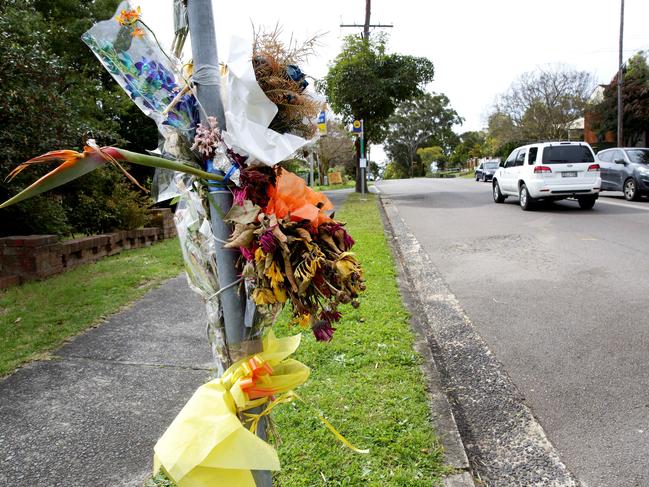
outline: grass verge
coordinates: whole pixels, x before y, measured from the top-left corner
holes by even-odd
[[[0,377],[9,373],[17,366],[35,358],[42,358],[44,353],[59,346],[68,338],[99,322],[102,318],[138,298],[165,279],[175,276],[183,269],[182,257],[177,239],[170,239],[150,247],[127,251],[91,264],[87,264],[43,281],[29,282],[0,292]]]
[[[340,189],[351,188],[355,187],[355,180],[350,180],[341,184],[319,185],[314,185],[313,189],[316,191],[327,191]]]
[[[272,415],[282,441],[276,443],[283,470],[274,474],[274,486],[294,487],[333,486],[435,486],[450,469],[444,466],[442,449],[432,430],[425,383],[420,367],[421,357],[413,351],[414,338],[409,325],[409,316],[402,302],[396,282],[396,270],[385,236],[375,196],[370,194],[363,200],[354,192],[336,215],[348,223],[348,229],[358,243],[354,248],[365,269],[367,286],[359,309],[344,306],[342,318],[332,343],[318,343],[306,332],[294,357],[311,367],[311,377],[297,392],[309,404],[294,403],[277,408]],[[316,416],[319,410],[351,443],[360,448],[370,448],[370,454],[357,454],[343,446],[324,426]],[[275,328],[279,335],[295,334],[298,330],[288,326],[289,313],[285,310]],[[166,487],[171,484],[162,474],[146,482],[146,487]]]

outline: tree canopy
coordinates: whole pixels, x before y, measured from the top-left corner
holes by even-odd
[[[562,66],[544,68],[522,74],[511,86],[508,91],[498,98],[493,111],[489,118],[490,134],[497,138],[501,146],[511,143],[567,138],[569,125],[582,115],[595,85],[593,76],[587,72],[570,69]]]
[[[368,143],[380,143],[384,140],[386,122],[401,102],[422,93],[423,87],[433,79],[434,71],[433,63],[426,58],[387,53],[386,36],[379,34],[365,40],[351,34],[345,38],[342,50],[337,56],[319,87],[326,95],[334,111],[342,115],[345,122],[349,123],[355,119],[364,119],[365,135]]]
[[[450,105],[450,101],[446,95],[425,93],[420,96],[402,102],[394,113],[388,120],[388,128],[384,147],[386,152],[395,163],[403,166],[405,174],[411,175],[425,175],[425,170],[420,161],[416,160],[417,148],[431,146],[441,147],[444,152],[450,153],[457,137],[453,130],[454,125],[462,123],[463,120]]]
[[[633,147],[649,129],[649,66],[647,62],[647,52],[639,52],[630,58],[623,70],[624,80],[622,94],[623,116],[623,136],[625,145]],[[602,101],[593,108],[599,116],[594,117],[593,127],[600,136],[609,131],[615,132],[617,128],[617,88],[618,82],[616,76],[609,85],[605,86]]]

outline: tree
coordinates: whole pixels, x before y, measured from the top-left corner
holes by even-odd
[[[12,168],[30,158],[56,148],[81,148],[87,137],[96,137],[100,144],[123,144],[135,134],[134,140],[147,147],[130,146],[137,151],[155,147],[158,138],[155,124],[141,113],[130,108],[131,102],[125,103],[126,97],[103,69],[92,53],[79,38],[95,21],[111,17],[119,0],[100,0],[89,2],[77,0],[7,0],[0,5],[0,64],[4,67],[0,73],[0,111],[3,117],[3,126],[0,132],[0,201],[52,168],[36,167],[7,184],[4,179]],[[76,211],[75,201],[65,201],[66,197],[84,185],[89,187],[100,183],[110,195],[118,191],[122,196],[119,201],[129,205],[140,200],[136,191],[124,191],[120,184],[123,176],[106,177],[97,172],[86,176],[53,194],[43,195],[3,210],[0,220],[0,235],[34,233],[64,233],[89,227],[84,223],[71,225],[70,214]],[[114,211],[106,206],[102,211]],[[115,184],[106,184],[107,179]]]
[[[349,123],[356,119],[364,119],[365,136],[367,144],[383,142],[385,134],[386,122],[394,112],[399,103],[422,93],[422,87],[433,79],[434,69],[432,62],[426,58],[395,54],[387,54],[386,49],[386,36],[381,33],[369,39],[361,39],[356,36],[346,36],[342,50],[337,56],[324,79],[318,85],[319,89],[325,93],[334,111],[342,115],[344,123]],[[357,191],[360,191],[359,171],[357,171]]]
[[[630,58],[623,70],[624,80],[622,94],[623,116],[623,134],[625,146],[634,146],[649,130],[649,66],[647,62],[647,52],[639,52]],[[617,75],[604,89],[602,101],[594,107],[594,111],[597,116],[593,117],[593,128],[602,138],[607,131],[617,131]]]
[[[446,155],[441,147],[437,146],[433,146],[431,147],[424,147],[417,149],[417,155],[423,164],[425,169],[425,173],[427,176],[431,168],[432,163],[437,163],[437,168],[442,170],[447,159]]]
[[[460,135],[460,143],[455,147],[450,159],[451,162],[457,164],[463,164],[468,160],[483,157],[487,155],[485,146],[487,138],[486,133],[479,131],[469,131]]]
[[[402,102],[399,107],[389,121],[385,145],[385,151],[391,157],[393,161],[403,166],[410,177],[414,175],[424,175],[425,171],[420,161],[416,161],[417,149],[422,146],[436,145],[450,151],[450,141],[455,138],[452,126],[462,123],[463,119],[451,108],[449,99],[443,94],[434,94],[426,93],[418,97]]]
[[[355,152],[354,143],[348,131],[342,123],[333,119],[327,120],[327,135],[320,138],[317,143],[316,149],[320,166],[320,177],[328,172],[329,169],[339,166],[345,168],[345,173],[351,177],[355,176]]]
[[[494,111],[490,117],[490,128],[493,124],[502,145],[516,141],[533,141],[562,139],[568,137],[568,127],[576,119],[582,116],[595,84],[593,76],[589,72],[572,70],[562,66],[556,66],[525,73],[511,85],[508,91],[500,96],[496,102]]]

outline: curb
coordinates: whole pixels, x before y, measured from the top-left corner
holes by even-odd
[[[537,486],[576,487],[580,485],[562,461],[540,425],[525,402],[524,398],[480,336],[428,256],[401,217],[389,198],[379,194],[386,231],[399,271],[405,300],[413,315],[413,326],[420,338],[418,344],[427,362],[426,373],[433,369],[433,375],[429,376],[430,388],[445,400],[456,435],[446,433],[443,421],[439,427],[449,464],[463,471],[444,480],[447,487],[462,487],[476,485],[470,478],[472,473],[480,485],[494,486],[509,486],[514,485]],[[437,424],[436,407],[441,401],[434,393],[431,408]],[[461,456],[455,455],[459,448],[470,461],[462,468]]]
[[[424,359],[421,367],[426,378],[431,418],[444,450],[445,463],[455,469],[455,473],[444,478],[443,487],[475,487],[468,458],[450,405],[443,385],[442,380],[427,342],[425,330],[427,326],[421,303],[411,291],[413,287],[399,252],[392,226],[383,205],[383,198],[379,197],[381,214],[388,234],[388,242],[393,254],[397,271],[397,280],[402,297],[411,316],[410,322],[416,337],[415,349]]]

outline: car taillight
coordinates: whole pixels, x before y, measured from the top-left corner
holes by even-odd
[[[552,171],[550,167],[544,166],[536,166],[534,169],[534,173],[551,173]]]
[[[600,171],[600,165],[598,164],[592,164],[588,167],[588,171]]]

